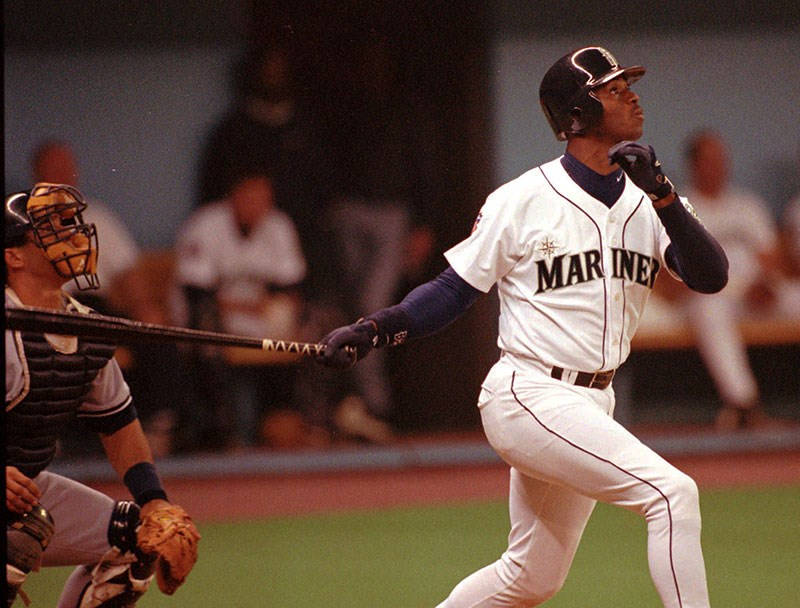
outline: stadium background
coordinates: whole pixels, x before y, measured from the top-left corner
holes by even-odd
[[[419,88],[436,93],[434,110],[451,143],[452,155],[439,159],[446,200],[438,201],[434,215],[441,251],[461,238],[488,191],[531,165],[561,152],[540,114],[536,97],[539,75],[563,50],[593,41],[611,48],[623,62],[641,62],[651,71],[637,88],[649,110],[645,138],[654,141],[677,183],[683,180],[680,142],[696,126],[713,126],[729,137],[734,159],[734,178],[764,195],[776,214],[800,185],[796,168],[800,142],[798,105],[800,6],[794,2],[752,3],[733,1],[703,5],[670,0],[643,8],[641,3],[552,2],[545,5],[517,0],[485,2],[285,2],[166,0],[161,2],[33,1],[4,4],[4,161],[6,192],[28,185],[28,157],[37,140],[54,135],[72,141],[81,160],[85,188],[115,206],[144,247],[165,248],[194,201],[197,153],[208,130],[230,102],[230,66],[248,43],[288,32],[300,49],[302,81],[321,93],[336,89],[338,72],[353,43],[370,28],[385,28],[400,40],[406,69],[417,76]],[[449,329],[420,346],[399,350],[394,362],[405,427],[416,434],[408,443],[384,450],[359,449],[319,454],[263,454],[255,461],[218,455],[159,463],[170,487],[190,510],[217,505],[215,512],[199,512],[210,547],[224,547],[224,521],[236,527],[265,517],[290,530],[291,520],[270,518],[334,509],[354,510],[353,535],[370,509],[445,502],[495,506],[464,517],[437,511],[443,522],[467,523],[494,533],[487,560],[502,548],[505,521],[496,522],[505,488],[504,474],[480,437],[474,403],[478,383],[496,355],[493,347],[495,304],[489,297]],[[687,470],[704,475],[700,483],[713,505],[715,487],[746,484],[749,489],[732,500],[742,511],[721,507],[717,514],[731,517],[730,531],[772,522],[778,525],[757,539],[739,537],[739,543],[764,543],[712,584],[712,595],[725,587],[732,606],[796,605],[796,588],[774,591],[782,603],[752,599],[743,593],[762,575],[746,566],[775,564],[784,574],[800,541],[798,524],[782,517],[800,496],[797,432],[726,438],[699,433],[690,425],[666,432],[657,424],[677,411],[689,421],[713,415],[714,396],[693,352],[664,352],[630,366],[696,371],[677,389],[657,382],[636,385],[638,415],[648,432],[648,441],[674,459],[698,458]],[[797,345],[763,348],[758,354],[769,407],[798,416]],[[121,496],[102,462],[59,463],[61,470]],[[259,586],[258,571],[226,563],[224,577],[239,589]],[[342,584],[359,585],[359,573],[335,569],[336,553],[322,536],[321,544],[332,563],[326,575]],[[430,476],[455,492],[446,499],[427,494],[420,485]],[[300,534],[313,547],[318,530],[334,526],[329,520],[300,519],[318,523]],[[197,587],[212,598],[214,570],[210,559]],[[451,556],[446,552],[420,556],[431,572]],[[263,605],[264,590],[225,605]],[[614,537],[613,526],[596,532],[604,543]],[[185,605],[149,597],[143,605]],[[271,605],[319,605],[273,598]],[[286,576],[303,577],[302,565],[287,569]],[[780,486],[782,501],[772,501],[771,485]],[[415,562],[413,547],[401,555],[404,562]],[[469,570],[462,566],[444,589]],[[647,579],[643,560],[633,567]],[[390,550],[374,559],[398,559]],[[475,567],[486,560],[472,552]],[[368,605],[404,605],[388,601]]]

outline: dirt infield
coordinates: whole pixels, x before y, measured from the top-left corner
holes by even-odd
[[[225,521],[348,510],[369,509],[482,500],[504,499],[507,495],[508,473],[506,466],[489,465],[465,467],[411,468],[396,470],[293,475],[231,476],[220,478],[164,479],[171,500],[182,505],[199,521]],[[800,451],[672,457],[671,462],[694,478],[702,489],[745,486],[768,486],[800,484]],[[118,484],[98,483],[92,486],[116,498],[128,498],[125,489]]]

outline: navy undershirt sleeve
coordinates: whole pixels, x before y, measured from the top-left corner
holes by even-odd
[[[671,241],[665,253],[666,262],[681,278],[688,287],[700,293],[717,293],[728,283],[728,261],[723,249],[713,237],[677,198],[674,202],[656,211]]]
[[[367,317],[376,323],[382,342],[391,344],[395,341],[393,337],[403,332],[405,338],[423,337],[439,331],[454,321],[470,307],[482,292],[463,280],[452,268],[448,268],[432,280],[413,289],[399,304],[382,310]]]

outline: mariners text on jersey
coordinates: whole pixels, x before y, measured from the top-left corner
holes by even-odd
[[[561,288],[605,277],[602,265],[601,251],[595,249],[569,255],[565,254],[553,256],[551,260],[543,259],[536,261],[538,280],[537,294],[542,292]],[[660,267],[659,260],[635,251],[612,247],[612,278],[632,281],[652,289]]]

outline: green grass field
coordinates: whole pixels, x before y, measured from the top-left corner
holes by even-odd
[[[201,525],[201,556],[188,582],[173,597],[162,596],[155,586],[139,603],[141,608],[179,607],[240,607],[411,608],[435,606],[463,576],[495,559],[504,548],[508,522],[505,503],[488,503],[275,519],[245,523]],[[701,496],[704,524],[703,539],[712,605],[728,608],[797,608],[800,604],[800,487],[738,491],[705,491]],[[647,572],[644,523],[636,515],[599,504],[589,524],[564,590],[546,604],[550,608],[641,608],[661,606]],[[24,588],[34,601],[33,608],[55,606],[60,588],[70,569],[47,569],[33,575]]]

